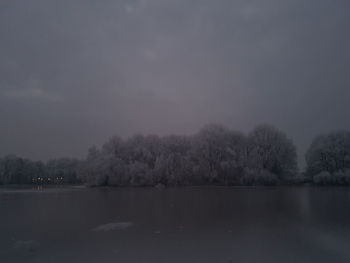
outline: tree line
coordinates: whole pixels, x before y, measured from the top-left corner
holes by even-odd
[[[294,144],[285,134],[271,126],[266,125],[257,127],[252,133],[247,136],[240,132],[233,131],[221,125],[207,125],[194,135],[188,136],[171,136],[159,137],[155,135],[136,135],[124,141],[119,137],[113,137],[99,149],[94,147],[89,150],[85,166],[80,175],[83,181],[91,185],[136,186],[148,186],[160,184],[173,186],[180,185],[204,185],[208,184],[231,185],[274,184],[290,180],[297,171],[296,152]]]
[[[350,132],[342,131],[334,132],[315,138],[306,154],[307,168],[302,174],[298,172],[296,146],[285,133],[270,125],[260,125],[247,134],[231,130],[221,125],[212,124],[204,126],[198,133],[187,136],[181,136],[175,135],[160,137],[156,135],[135,135],[125,140],[118,136],[113,137],[99,148],[93,147],[89,149],[87,156],[84,160],[63,158],[46,162],[35,162],[14,156],[7,156],[0,159],[0,184],[29,183],[76,183],[81,182],[91,186],[151,186],[160,185],[171,186],[194,185],[270,185],[303,183],[307,182],[322,185],[350,185]]]
[[[8,155],[0,158],[0,185],[3,184],[72,184],[81,183],[78,172],[83,162],[77,159],[67,158],[53,159],[46,162],[38,161],[33,161],[29,159],[22,158],[15,155]]]

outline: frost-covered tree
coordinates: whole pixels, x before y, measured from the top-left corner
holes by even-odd
[[[102,166],[104,172],[103,175],[100,175],[101,179],[104,178],[103,180],[100,180],[100,182],[105,181],[104,183],[110,185],[119,186],[130,185],[130,176],[128,170],[128,160],[129,156],[128,150],[126,144],[123,139],[117,136],[113,136],[107,143],[105,143],[102,147],[100,155],[98,161],[99,165]]]
[[[296,175],[297,171],[297,160],[296,149],[291,139],[288,138],[286,134],[272,126],[268,125],[260,125],[251,132],[248,137],[248,147],[247,151],[248,157],[248,168],[255,170],[261,175],[261,171],[265,171],[276,176],[280,182],[292,179],[292,177]]]
[[[150,169],[154,169],[157,157],[160,155],[161,149],[161,139],[156,135],[150,135],[146,136],[140,135],[135,135],[127,140],[126,143],[127,152],[130,163],[134,162],[138,162],[146,164]]]
[[[167,136],[161,138],[155,135],[136,135],[124,141],[119,137],[113,137],[99,149],[95,148],[90,149],[89,153],[80,172],[82,180],[90,185],[143,186],[160,184],[169,185],[189,185],[212,184],[230,185],[247,184],[274,184],[295,174],[296,170],[296,158],[295,147],[285,134],[270,126],[259,126],[248,137],[241,133],[233,131],[221,125],[211,124],[204,127],[196,134],[189,136]]]
[[[332,174],[327,171],[323,171],[313,176],[313,183],[319,185],[350,185],[350,170],[345,170],[347,171],[341,171],[335,172]]]
[[[325,174],[333,175],[338,172],[345,172],[350,169],[350,132],[346,131],[336,131],[325,135],[321,135],[315,138],[312,143],[306,154],[307,168],[307,174],[312,177],[320,174],[320,178],[326,178]]]
[[[14,155],[9,155],[2,158],[0,164],[0,177],[3,184],[5,184],[26,183],[27,179],[24,174],[24,160]]]
[[[240,184],[240,179],[243,175],[245,168],[247,165],[247,142],[248,142],[246,137],[243,133],[234,131],[229,131],[226,139],[227,141],[224,155],[224,159],[221,161],[220,165],[219,182],[226,185],[235,185]]]
[[[126,140],[126,145],[127,163],[129,167],[129,172],[132,185],[151,185],[155,183],[155,168],[157,160],[160,157],[162,141],[158,136],[154,135],[142,136],[144,135],[136,135]]]
[[[186,185],[191,184],[192,179],[192,163],[189,154],[191,147],[190,138],[185,136],[168,136],[163,138],[162,137],[162,141],[160,155],[157,159],[155,166],[154,174],[156,182],[167,185]]]
[[[79,171],[79,179],[88,185],[93,186],[95,186],[106,185],[108,181],[107,168],[106,169],[107,161],[103,157],[101,151],[94,146],[89,149],[88,152],[86,159],[82,164]]]
[[[0,159],[0,184],[27,184],[32,182],[32,178],[38,176],[43,176],[45,172],[44,165],[40,162],[34,162],[30,160],[15,156],[16,155],[8,155]]]
[[[276,174],[274,174],[266,170],[260,170],[254,169],[247,167],[244,172],[243,176],[240,179],[240,183],[243,185],[275,185],[279,183],[279,180]]]
[[[160,156],[161,150],[161,140],[158,136],[152,135],[147,136],[139,135],[135,135],[124,142],[120,137],[116,136],[112,138],[102,146],[101,150],[94,148],[90,149],[89,153],[85,162],[85,167],[81,170],[83,180],[89,184],[94,185],[108,185],[121,186],[132,185],[136,186],[141,185],[151,185],[155,183],[155,168],[157,160]]]
[[[80,166],[80,161],[76,159],[70,158],[61,158],[57,159],[53,159],[48,161],[45,166],[45,175],[41,177],[45,177],[47,182],[56,183],[66,183],[71,184],[79,182],[78,177],[78,170]]]
[[[241,173],[245,164],[245,138],[243,134],[236,132],[234,132],[221,125],[212,124],[204,127],[194,136],[193,141],[192,158],[194,161],[194,171],[197,177],[202,176],[205,183],[223,183],[228,184]]]
[[[80,176],[81,180],[89,185],[95,186],[108,185],[113,185],[118,186],[129,185],[130,181],[128,170],[125,159],[127,157],[124,152],[126,148],[122,139],[118,137],[113,137],[99,149],[95,147],[90,148],[86,159],[80,171]]]

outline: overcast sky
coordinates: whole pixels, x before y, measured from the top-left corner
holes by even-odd
[[[116,0],[97,1],[83,0],[0,0],[0,155],[11,153],[35,159],[43,159],[65,156],[84,156],[88,147],[94,144],[99,145],[115,133],[125,137],[137,132],[163,134],[192,133],[208,122],[221,123],[236,130],[249,131],[257,124],[269,123],[287,132],[297,145],[302,155],[315,135],[335,129],[350,129],[350,1],[346,0]]]

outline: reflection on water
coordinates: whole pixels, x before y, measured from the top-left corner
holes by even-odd
[[[32,188],[33,189],[37,191],[43,191],[43,185],[37,185]]]
[[[178,188],[159,190],[148,188],[123,189],[113,188],[86,189],[82,188],[53,188],[47,189],[40,186],[30,189],[0,189],[0,262],[170,262],[350,262],[350,191],[346,188],[314,188],[308,187],[232,188],[220,187]]]

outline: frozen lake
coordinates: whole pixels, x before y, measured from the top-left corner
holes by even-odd
[[[350,188],[277,187],[263,188],[193,187],[158,190],[151,188],[98,188],[89,189],[68,187],[66,188],[34,189],[0,189],[0,262],[66,262],[125,262],[192,262],[227,262],[316,262],[350,262]]]

